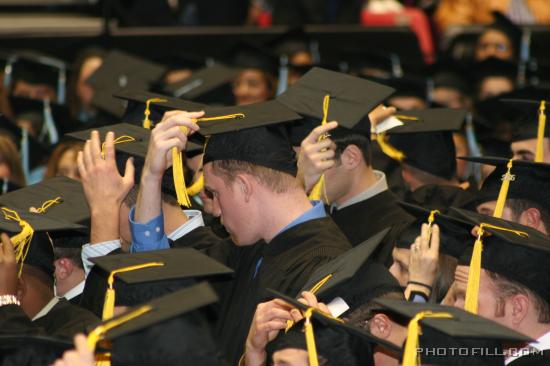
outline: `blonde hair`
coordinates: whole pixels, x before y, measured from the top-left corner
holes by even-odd
[[[73,151],[77,152],[83,149],[84,143],[79,141],[65,141],[60,143],[59,143],[53,151],[48,160],[47,167],[44,175],[44,179],[52,178],[57,176],[58,170],[58,165],[61,158],[65,153],[69,151]],[[75,153],[75,161],[77,155]]]

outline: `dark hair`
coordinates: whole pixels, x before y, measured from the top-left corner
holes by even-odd
[[[358,147],[362,154],[364,160],[367,166],[372,166],[372,158],[371,145],[369,137],[359,134],[346,134],[342,136],[336,136],[332,138],[336,146],[335,157],[338,161],[341,155],[346,148],[350,145],[354,145]]]
[[[81,248],[66,248],[54,247],[54,260],[62,259],[62,258],[70,260],[74,265],[83,270],[83,264],[81,254],[82,251]]]
[[[348,323],[352,324],[365,330],[369,331],[369,328],[367,324],[370,319],[375,315],[376,311],[381,307],[372,300],[358,307],[345,317]],[[399,291],[392,291],[394,292],[389,292],[377,297],[378,299],[401,300],[405,300],[403,292]]]
[[[532,291],[531,291],[524,286],[516,282],[498,274],[490,271],[487,271],[489,277],[496,288],[495,294],[497,302],[496,316],[504,316],[504,303],[508,298],[518,294],[522,294],[528,297],[532,300],[537,314],[537,320],[539,323],[550,324],[550,304],[541,297]]]
[[[525,211],[530,208],[534,208],[538,210],[540,214],[542,223],[547,231],[550,230],[550,212],[545,208],[541,205],[530,200],[522,199],[510,199],[506,201],[506,206],[510,208],[514,217],[514,221],[518,221],[521,214]]]

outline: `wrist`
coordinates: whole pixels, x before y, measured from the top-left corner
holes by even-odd
[[[243,365],[250,366],[257,366],[266,364],[266,359],[267,355],[265,351],[266,350],[255,350],[249,349],[248,346],[242,358],[244,362],[240,365],[245,366]]]
[[[140,184],[141,186],[150,185],[159,185],[162,183],[162,179],[164,174],[159,174],[151,172],[149,169],[144,169],[144,170],[141,177],[140,178]]]
[[[409,281],[406,288],[408,293],[415,292],[419,292],[425,294],[428,298],[430,297],[433,290],[432,287],[418,282],[418,283],[414,281]]]

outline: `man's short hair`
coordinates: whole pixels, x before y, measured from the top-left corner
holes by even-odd
[[[290,174],[282,172],[269,168],[243,161],[233,160],[217,160],[212,162],[212,169],[214,173],[219,176],[222,176],[227,183],[233,183],[238,174],[248,174],[256,178],[258,182],[275,193],[285,193],[289,191],[300,187],[298,180]]]
[[[506,206],[509,207],[512,212],[514,219],[514,221],[518,221],[520,216],[526,210],[530,208],[534,208],[539,211],[541,216],[541,220],[546,230],[550,230],[550,212],[541,205],[530,200],[520,199],[508,199],[506,202]]]
[[[521,294],[528,297],[532,301],[537,313],[537,322],[546,324],[550,323],[550,304],[535,293],[524,286],[512,280],[507,279],[503,276],[493,272],[487,271],[489,277],[495,287],[495,294],[497,303],[497,307],[495,311],[495,316],[505,316],[505,301],[509,298],[516,295]]]
[[[54,248],[54,260],[62,259],[64,258],[69,260],[76,266],[81,269],[83,269],[83,264],[81,255],[82,251],[81,248]]]
[[[353,145],[357,146],[360,150],[362,154],[364,160],[367,166],[372,166],[372,160],[371,143],[369,137],[359,134],[345,134],[347,135],[333,137],[333,140],[336,145],[335,157],[338,161],[342,153],[349,145]]]

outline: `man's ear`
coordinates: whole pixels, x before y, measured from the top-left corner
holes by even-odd
[[[354,169],[364,160],[362,152],[356,145],[351,144],[346,147],[342,153],[341,156],[342,165],[347,169],[351,170]]]
[[[534,228],[538,230],[543,225],[540,212],[537,208],[530,207],[521,213],[520,222],[521,223],[527,226]],[[547,229],[549,228],[544,228]]]
[[[56,279],[59,280],[64,280],[70,276],[73,270],[73,263],[69,260],[66,258],[60,258],[55,261],[56,273]]]
[[[237,174],[234,182],[233,189],[236,189],[238,193],[242,195],[246,203],[248,203],[251,197],[254,192],[254,183],[255,178],[250,175],[246,174]]]
[[[370,330],[373,335],[382,339],[386,339],[390,337],[392,332],[392,324],[389,318],[385,314],[377,313],[369,322],[369,326]]]
[[[509,301],[510,305],[511,313],[511,318],[514,324],[520,324],[527,315],[529,311],[530,300],[527,295],[521,294],[516,294],[510,298],[507,302]]]

